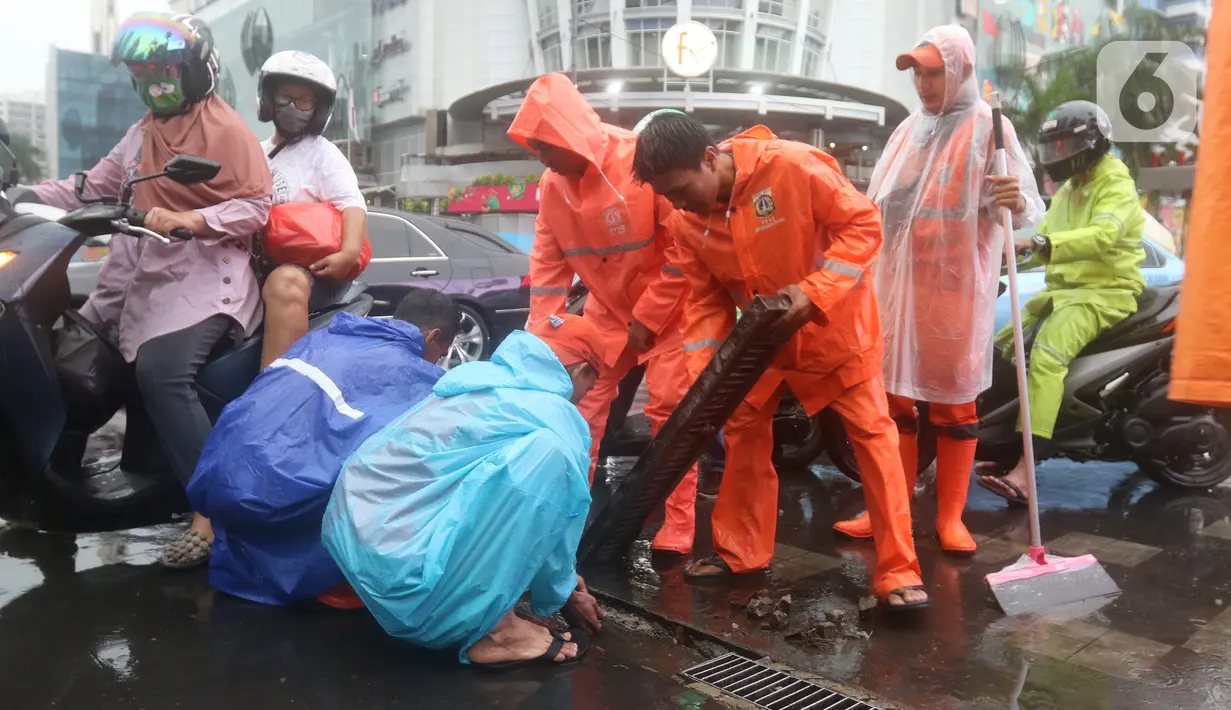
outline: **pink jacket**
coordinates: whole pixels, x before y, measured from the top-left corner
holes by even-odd
[[[223,236],[197,239],[165,245],[151,239],[115,234],[110,243],[110,254],[100,273],[98,283],[81,312],[88,320],[104,329],[130,363],[135,360],[139,347],[150,339],[195,325],[215,314],[229,315],[246,335],[252,333],[262,314],[260,291],[249,257],[253,235],[265,226],[272,200],[268,197],[261,199],[235,199],[199,211],[212,229]],[[119,195],[122,180],[137,175],[143,128],[138,124],[131,127],[121,141],[88,173],[86,196]],[[75,193],[73,179],[46,181],[33,189],[42,201],[50,205],[69,210],[82,206]]]

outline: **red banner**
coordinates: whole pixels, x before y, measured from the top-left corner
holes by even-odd
[[[517,184],[512,185],[451,187],[449,191],[447,213],[511,212],[537,213],[539,208],[539,191],[537,182],[525,185]]]

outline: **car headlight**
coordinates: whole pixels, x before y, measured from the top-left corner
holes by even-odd
[[[2,268],[10,262],[17,256],[17,252],[4,251],[0,251],[0,268]]]

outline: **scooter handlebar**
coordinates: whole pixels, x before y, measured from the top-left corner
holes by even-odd
[[[128,224],[133,227],[139,229],[143,232],[150,232],[144,225],[144,221],[148,213],[143,211],[135,210],[129,210],[127,217]],[[189,228],[179,227],[171,229],[167,236],[173,239],[186,241],[195,238],[195,232]],[[164,236],[160,241],[165,240]]]

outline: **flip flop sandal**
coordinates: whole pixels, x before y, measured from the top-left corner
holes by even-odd
[[[474,664],[477,668],[489,673],[507,673],[538,665],[557,667],[573,665],[581,661],[590,648],[590,639],[588,633],[580,628],[570,628],[567,633],[571,636],[566,640],[562,634],[552,634],[552,641],[547,650],[541,655],[534,658],[494,663]],[[577,655],[559,662],[555,660],[566,643],[576,643],[578,650]]]
[[[977,484],[982,488],[1006,500],[1010,505],[1017,506],[1029,506],[1029,499],[1019,487],[1011,481],[1005,480],[1003,476],[995,476],[984,474],[977,479]],[[986,478],[994,478],[1013,491],[1013,495],[1009,495],[1002,489],[987,482]]]
[[[921,585],[903,587],[893,590],[882,600],[884,608],[890,613],[899,613],[924,610],[930,606],[930,599],[926,599],[922,601],[894,605],[889,603],[889,597],[896,595],[904,600],[906,591],[926,591],[925,587]]]
[[[169,545],[163,552],[160,558],[160,563],[165,567],[178,570],[187,570],[199,567],[207,563],[209,559],[212,542],[199,532],[195,531],[188,531],[180,538]]]
[[[737,573],[732,570],[727,562],[718,555],[715,555],[692,562],[684,568],[684,577],[687,582],[700,583],[729,579],[734,577],[745,578],[764,574],[767,570],[763,569],[742,573]],[[698,573],[698,569],[704,566],[710,566],[719,568],[719,572],[704,574]]]

